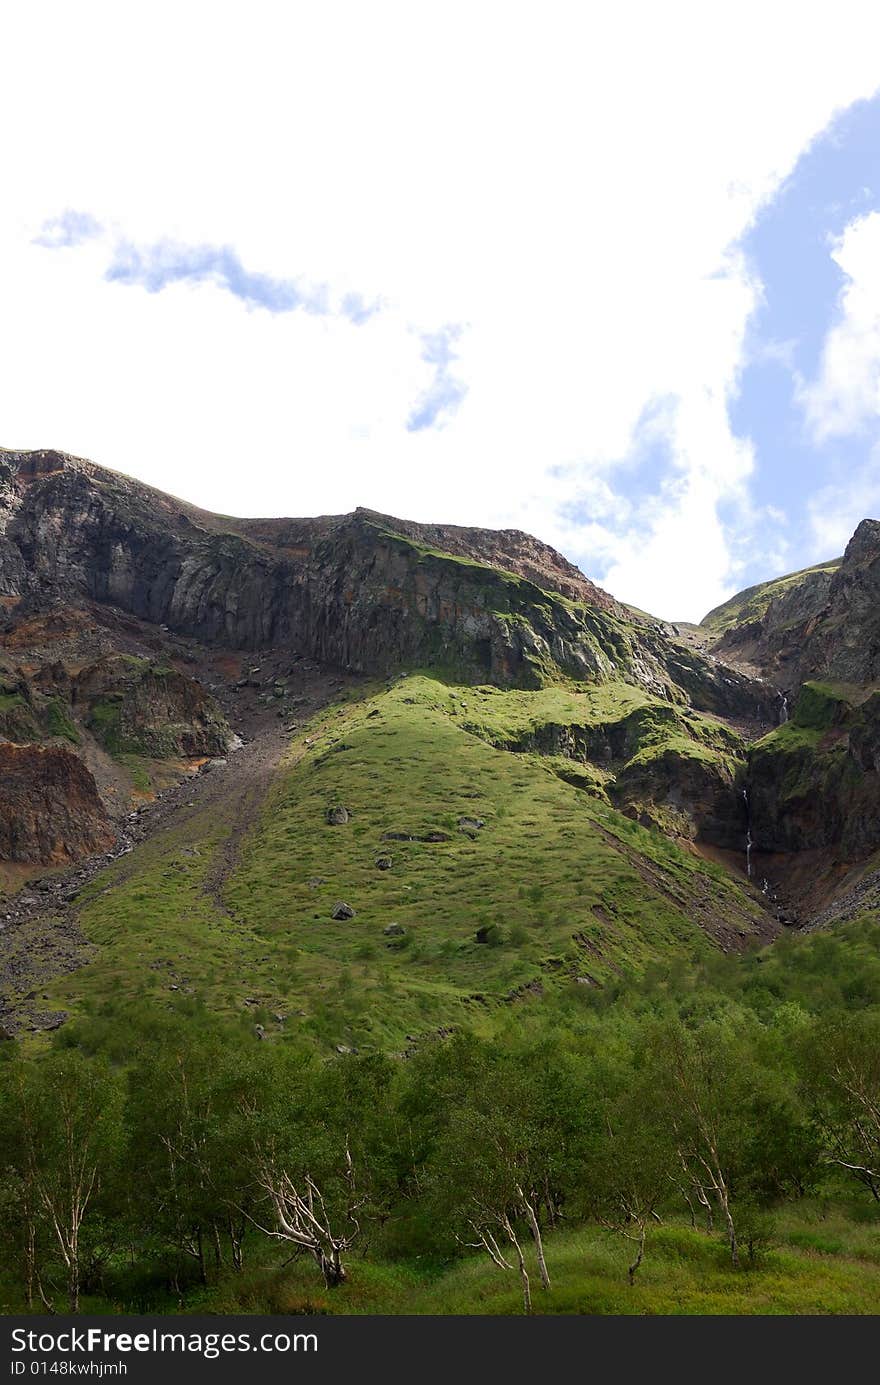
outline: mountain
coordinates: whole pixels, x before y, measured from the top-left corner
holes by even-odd
[[[322,1047],[402,1050],[423,1036],[569,986],[601,987],[660,958],[737,950],[870,892],[878,770],[869,637],[878,525],[862,525],[842,562],[748,592],[708,618],[696,636],[623,607],[551,548],[524,533],[417,524],[369,511],[309,519],[242,520],[210,514],[85,460],[52,451],[0,452],[0,883],[0,1015],[8,1033],[53,1028],[85,1010],[200,1003],[219,1013],[249,1013],[262,1034],[304,1032]]]
[[[701,627],[720,639],[727,634],[732,647],[753,641],[758,642],[770,629],[784,628],[787,614],[790,619],[801,612],[819,609],[830,585],[831,579],[840,567],[843,559],[835,559],[744,589],[708,613],[701,622]]]
[[[841,558],[744,591],[708,615],[700,627],[713,637],[712,653],[775,683],[785,691],[786,723],[750,746],[746,782],[750,800],[752,836],[761,855],[760,868],[784,883],[801,912],[824,924],[866,913],[880,905],[880,596],[880,522],[868,519],[861,522]]]

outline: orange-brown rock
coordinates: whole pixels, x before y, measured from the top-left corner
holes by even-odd
[[[114,843],[114,834],[91,773],[75,754],[62,748],[0,742],[0,860],[60,866],[108,849]]]

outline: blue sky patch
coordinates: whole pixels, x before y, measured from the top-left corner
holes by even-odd
[[[421,338],[421,359],[434,368],[433,379],[414,406],[407,420],[407,431],[414,433],[443,424],[458,408],[467,394],[467,386],[454,375],[452,368],[458,356],[453,346],[461,334],[460,326],[448,325],[435,332],[423,334]]]
[[[366,302],[359,294],[349,293],[342,300],[338,308],[334,308],[327,285],[308,286],[293,278],[281,278],[246,269],[236,251],[231,247],[206,245],[192,246],[171,242],[159,242],[146,248],[123,240],[116,245],[113,258],[104,276],[111,282],[140,286],[152,293],[159,292],[171,284],[183,282],[210,283],[228,292],[249,307],[263,309],[273,314],[293,312],[299,310],[318,315],[340,314],[356,325],[362,324],[378,310],[378,304]]]
[[[770,575],[763,554],[776,552],[784,542],[794,569],[837,554],[823,551],[812,521],[811,501],[825,489],[844,490],[849,479],[869,468],[878,429],[816,441],[807,425],[800,393],[819,373],[826,336],[838,320],[846,276],[832,257],[833,244],[851,223],[880,207],[880,97],[852,105],[811,145],[739,246],[762,288],[762,301],[748,327],[739,393],[729,409],[733,433],[752,442],[757,459],[750,492],[755,509],[744,585]]]

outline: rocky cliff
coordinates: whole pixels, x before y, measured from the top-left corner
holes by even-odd
[[[189,994],[191,959],[204,952],[201,984],[210,989],[218,941],[232,950],[221,968],[225,985],[241,986],[242,949],[252,949],[246,1005],[256,1004],[255,969],[270,963],[263,989],[279,1024],[300,1005],[293,992],[277,994],[271,939],[296,950],[322,995],[344,965],[398,953],[404,1011],[416,956],[436,985],[433,1019],[446,1025],[452,986],[458,1007],[486,1004],[485,960],[498,962],[494,1000],[508,1005],[558,983],[592,985],[684,946],[737,948],[774,937],[786,921],[832,918],[836,890],[848,891],[850,913],[872,897],[880,831],[880,524],[864,522],[842,560],[744,592],[695,630],[678,630],[622,606],[548,546],[524,533],[412,523],[368,510],[308,519],[243,520],[217,516],[66,453],[0,451],[0,867],[5,932],[16,930],[18,960],[5,971],[21,1016],[39,977],[80,965],[85,958],[68,925],[81,915],[113,978],[121,955],[136,988],[177,958],[169,989]]]
[[[865,518],[857,528],[842,558],[744,592],[705,618],[703,626],[720,634],[714,650],[723,657],[745,658],[772,679],[795,693],[808,679],[827,679],[864,685],[880,679],[880,521]]]
[[[302,520],[234,520],[209,514],[90,463],[55,452],[6,453],[0,525],[0,588],[8,609],[30,610],[75,594],[196,639],[240,649],[288,647],[343,669],[373,674],[420,666],[449,670],[462,679],[534,687],[559,674],[590,680],[624,677],[671,699],[747,717],[772,705],[771,691],[727,668],[720,668],[673,644],[657,622],[639,621],[547,546],[517,531],[496,532],[414,524],[362,510],[342,516]]]
[[[624,608],[552,549],[525,533],[412,523],[368,510],[307,519],[244,520],[214,515],[91,463],[54,451],[0,453],[0,598],[7,622],[0,636],[0,737],[19,745],[63,747],[96,776],[96,789],[111,817],[128,803],[117,776],[148,783],[155,763],[223,757],[233,733],[188,657],[190,648],[215,649],[235,673],[222,686],[261,684],[260,664],[273,666],[272,683],[259,697],[290,719],[284,661],[309,659],[322,669],[376,677],[427,669],[459,684],[535,691],[562,683],[578,688],[638,689],[637,705],[615,692],[601,718],[535,723],[514,737],[486,736],[515,753],[540,755],[553,770],[647,827],[740,855],[750,825],[765,852],[789,854],[822,848],[846,858],[874,849],[879,738],[870,700],[847,694],[844,722],[820,729],[811,725],[809,682],[867,689],[880,673],[880,524],[865,520],[840,560],[748,590],[708,617],[703,627],[717,638],[711,657],[661,623]],[[793,714],[787,726],[776,727],[785,710],[781,689]],[[751,795],[751,825],[742,790]]]
[[[834,919],[833,898],[880,848],[880,582],[880,521],[866,519],[858,526],[842,558],[781,578],[737,595],[705,618],[703,628],[717,635],[714,652],[759,672],[785,689],[788,720],[751,745],[743,778],[750,805],[750,829],[757,859],[766,854],[765,869],[789,888],[804,918],[821,902],[823,917]]]
[[[748,769],[754,836],[764,851],[795,853],[814,849],[836,853],[839,860],[858,861],[880,846],[880,694],[850,685],[809,682],[802,687],[789,722],[752,746]]]
[[[22,746],[0,741],[0,860],[57,866],[110,848],[115,835],[91,774],[75,753],[59,747]]]

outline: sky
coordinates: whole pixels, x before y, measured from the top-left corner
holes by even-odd
[[[132,475],[211,510],[240,515],[339,514],[360,505],[417,520],[525,529],[552,543],[620,598],[668,619],[695,619],[742,586],[838,555],[861,517],[880,515],[880,16],[874,3],[731,3],[448,0],[108,4],[35,2],[0,10],[4,118],[0,144],[0,445],[60,448]]]

